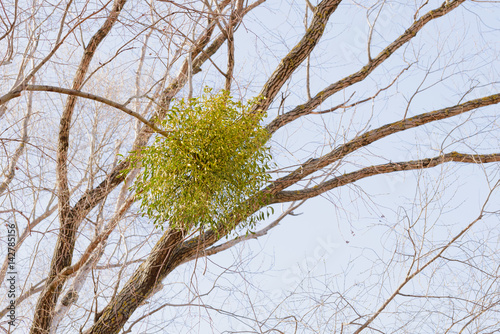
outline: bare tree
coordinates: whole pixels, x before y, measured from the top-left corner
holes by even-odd
[[[14,0],[0,3],[0,81],[1,156],[0,211],[2,222],[16,226],[16,325],[1,322],[5,332],[74,333],[163,332],[167,327],[180,332],[254,332],[258,333],[327,332],[414,332],[491,333],[499,330],[498,165],[500,161],[498,115],[498,29],[495,25],[499,10],[494,2],[456,0],[443,2],[349,1],[331,0],[279,3],[234,0],[188,2],[158,1],[55,2]],[[216,229],[182,229],[166,224],[159,230],[141,214],[132,185],[141,170],[130,165],[129,154],[149,145],[156,136],[169,136],[161,124],[175,99],[197,97],[205,86],[227,90],[240,101],[259,96],[254,113],[268,113],[265,122],[276,168],[269,171],[273,179],[248,201],[248,212],[219,223]],[[231,254],[244,241],[283,237],[276,227],[296,219],[297,210],[326,199],[340,221],[339,231],[355,229],[352,223],[365,213],[376,217],[371,229],[375,238],[381,238],[380,248],[348,259],[347,268],[296,276],[291,294],[268,294],[255,282],[262,273],[248,273],[245,266],[252,261],[242,255],[233,264],[219,264],[217,254]],[[373,196],[372,183],[405,176],[406,199],[390,188],[391,196]],[[244,219],[270,206],[278,210],[285,202],[290,205],[248,231]],[[5,282],[11,260],[3,239],[0,278]],[[1,315],[8,315],[10,300],[5,295]],[[296,234],[316,227],[309,223]],[[475,198],[470,189],[480,192]]]

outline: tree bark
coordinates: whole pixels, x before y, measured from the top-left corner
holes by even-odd
[[[69,145],[69,138],[72,116],[76,102],[76,96],[70,96],[67,101],[61,118],[57,156],[57,183],[59,200],[58,204],[59,212],[60,229],[53,256],[49,276],[45,288],[39,297],[35,311],[35,315],[30,333],[48,333],[51,325],[55,307],[63,286],[64,281],[55,286],[51,284],[62,270],[71,264],[78,226],[85,213],[70,206],[70,194],[68,184],[67,158]],[[126,0],[116,0],[110,13],[103,25],[91,39],[85,50],[73,82],[72,89],[80,90],[93,57],[98,46],[110,32],[112,27],[117,20]]]
[[[99,333],[106,334],[119,333],[121,329],[135,310],[139,307],[142,302],[146,300],[157,284],[178,266],[187,255],[186,250],[179,247],[183,237],[183,232],[179,230],[172,230],[168,229],[156,244],[147,260],[140,265],[133,275],[112,301],[103,309],[98,320],[89,330],[84,333],[88,334],[92,333],[95,334]]]

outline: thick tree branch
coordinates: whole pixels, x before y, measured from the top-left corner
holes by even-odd
[[[167,230],[162,238],[155,246],[158,251],[151,254],[147,261],[143,263],[119,294],[108,305],[103,311],[103,315],[99,320],[87,333],[108,333],[110,329],[106,324],[118,322],[120,328],[140,303],[147,298],[157,282],[159,282],[179,265],[201,253],[205,249],[211,246],[221,238],[230,232],[228,226],[235,226],[230,224],[221,224],[217,231],[210,230],[206,231],[199,236],[183,242],[179,231]],[[271,186],[266,189],[257,197],[248,201],[248,213],[250,214],[269,204],[284,201],[277,197],[279,192],[289,186],[299,181],[306,176],[340,159],[350,153],[379,139],[394,133],[422,125],[434,121],[451,117],[484,106],[500,103],[500,93],[485,98],[474,100],[452,107],[431,112],[386,125],[357,137],[321,158],[312,160],[287,176],[278,180]],[[141,272],[152,266],[159,267],[148,274]],[[235,223],[245,219],[235,218]],[[132,294],[135,300],[130,299]],[[159,254],[166,257],[158,257]],[[166,249],[170,250],[165,253]]]
[[[122,171],[129,167],[129,160],[125,160],[116,166],[104,181],[95,188],[86,193],[75,205],[71,210],[74,216],[75,221],[81,221],[93,207],[109,194],[109,192],[124,180],[125,176]],[[109,228],[93,241],[79,261],[75,265],[65,267],[58,276],[56,282],[47,286],[47,288],[53,291],[57,285],[63,284],[67,278],[82,266],[95,248],[107,238],[116,224],[112,223]],[[183,72],[182,70],[176,79],[163,92],[163,101],[167,101],[176,94],[185,83]],[[195,69],[200,67],[207,58],[204,58],[213,55],[224,42],[220,37],[210,46],[211,54],[203,53],[204,57],[200,61],[199,58]],[[195,54],[200,53],[202,49],[209,41],[209,37],[213,28],[209,28],[206,33],[198,39],[200,45],[196,46],[193,52]],[[151,132],[144,128],[141,132],[142,136],[148,138]],[[132,202],[127,201],[128,207]],[[113,218],[112,222],[116,221]],[[165,107],[164,105],[159,107]]]
[[[63,30],[66,24],[66,17],[72,5],[73,1],[72,0],[67,2],[64,12],[63,16],[61,20],[59,29],[55,44],[51,51],[35,66],[33,68],[27,75],[22,78],[22,81],[16,83],[12,89],[9,92],[2,96],[0,96],[0,108],[5,107],[5,103],[11,100],[20,96],[24,88],[33,77],[55,54],[58,50],[63,44],[67,37],[71,36],[74,32],[80,25],[82,23],[86,21],[91,17],[97,15],[102,11],[105,10],[106,6],[104,6],[95,12],[86,17],[80,18],[80,20],[75,20],[77,24],[69,29],[63,37]]]
[[[18,161],[25,149],[26,145],[28,141],[28,127],[30,118],[32,114],[32,104],[33,98],[31,93],[28,97],[27,110],[27,114],[24,119],[21,132],[21,139],[20,143],[18,147],[11,158],[7,168],[3,171],[4,179],[0,184],[0,195],[2,195],[14,178],[17,164]]]
[[[452,107],[440,109],[388,124],[360,135],[330,152],[319,158],[310,160],[294,171],[287,175],[277,180],[266,189],[268,193],[275,194],[294,184],[305,177],[343,158],[349,154],[378,140],[393,134],[432,122],[449,118],[479,108],[500,103],[500,94],[496,94],[486,97],[473,100]]]
[[[282,191],[269,197],[263,197],[267,200],[249,200],[249,211],[255,212],[267,205],[277,203],[297,201],[303,201],[297,205],[290,208],[290,211],[299,206],[306,200],[313,197],[318,196],[329,190],[349,184],[370,176],[408,170],[431,168],[447,162],[457,162],[481,164],[485,163],[500,162],[500,153],[484,155],[465,154],[454,152],[432,158],[373,166],[368,167],[351,173],[345,174],[330,180],[324,182],[317,186],[297,191]],[[199,236],[186,241],[178,247],[177,251],[179,254],[174,253],[172,256],[176,256],[180,254],[186,256],[182,263],[192,260],[201,256],[205,256],[215,254],[222,250],[229,248],[242,241],[252,239],[254,235],[246,237],[237,238],[219,246],[208,248],[214,244],[229,232],[223,226],[216,232],[209,230]],[[257,237],[266,234],[268,230],[277,225],[288,211],[274,222],[265,228],[259,231],[255,235]]]
[[[17,231],[18,241],[13,250],[24,250],[30,240],[36,251],[43,247],[43,239],[50,238],[56,244],[54,252],[46,255],[51,262],[45,273],[30,269],[30,281],[40,282],[15,300],[26,308],[26,300],[37,306],[30,312],[30,321],[17,324],[22,327],[31,327],[31,333],[55,333],[75,328],[87,333],[133,332],[134,325],[166,306],[176,306],[168,301],[172,296],[164,290],[165,304],[149,312],[141,306],[163,287],[162,280],[174,280],[181,264],[227,250],[242,241],[263,236],[276,226],[301,201],[323,195],[337,187],[362,184],[358,180],[381,174],[414,170],[410,175],[426,168],[447,171],[443,164],[449,162],[498,165],[500,154],[465,154],[440,150],[438,157],[394,163],[390,160],[371,161],[366,156],[365,163],[343,173],[337,168],[355,155],[361,157],[393,133],[396,139],[410,131],[400,134],[397,132],[413,129],[411,133],[463,121],[449,133],[460,135],[465,147],[471,137],[495,126],[482,115],[492,115],[500,102],[499,94],[463,103],[464,100],[452,103],[457,105],[439,110],[428,109],[407,120],[402,111],[390,124],[365,127],[334,143],[317,141],[321,134],[301,138],[308,142],[297,147],[294,133],[284,136],[295,128],[291,122],[315,118],[313,114],[325,114],[349,107],[349,110],[368,101],[385,103],[407,96],[411,83],[398,84],[402,68],[396,70],[388,81],[392,83],[376,82],[360,95],[355,85],[364,85],[375,73],[387,69],[385,64],[402,54],[402,49],[415,47],[415,35],[439,24],[439,36],[458,34],[458,39],[441,40],[443,48],[433,47],[421,38],[412,55],[427,69],[418,66],[411,75],[417,77],[424,71],[446,85],[446,80],[456,79],[459,94],[466,96],[477,88],[485,87],[493,94],[494,80],[482,76],[489,68],[481,61],[481,50],[487,50],[487,42],[492,36],[488,29],[480,29],[469,37],[466,24],[454,25],[446,19],[432,20],[449,13],[452,20],[458,12],[470,19],[465,10],[452,11],[466,0],[450,0],[427,14],[421,10],[431,5],[423,0],[408,17],[411,21],[378,50],[384,50],[377,56],[371,47],[375,22],[381,13],[398,15],[381,3],[368,7],[360,2],[358,11],[366,11],[369,28],[367,60],[351,73],[353,75],[336,78],[318,89],[324,89],[319,93],[309,91],[309,62],[315,48],[320,47],[319,40],[327,37],[327,27],[337,30],[329,21],[337,18],[333,15],[341,0],[317,0],[318,8],[305,0],[312,13],[306,11],[306,29],[299,30],[299,37],[288,34],[284,26],[271,31],[259,26],[262,22],[254,21],[245,26],[241,23],[244,15],[266,0],[257,0],[249,5],[242,0],[210,0],[185,4],[165,0],[164,2],[134,4],[134,10],[119,12],[126,0],[107,0],[89,7],[74,1],[21,5],[14,30],[9,26],[13,9],[0,5],[3,24],[12,34],[5,37],[13,40],[9,42],[26,41],[24,55],[18,42],[11,50],[4,52],[12,61],[4,64],[7,91],[0,96],[0,118],[10,100],[22,96],[63,98],[63,104],[58,110],[43,110],[32,115],[43,123],[27,143],[38,150],[27,150],[12,139],[0,138],[4,156],[26,161],[26,168],[13,172],[17,168],[5,165],[6,183],[0,184],[0,195],[4,189],[8,194],[3,203],[12,207],[0,211],[16,213],[12,217],[17,220],[19,214],[27,220],[23,230]],[[201,231],[166,229],[161,231],[154,248],[141,238],[144,228],[133,224],[122,229],[120,225],[134,201],[130,186],[140,170],[131,168],[127,157],[110,161],[121,151],[137,151],[149,144],[156,132],[168,136],[168,131],[162,131],[161,120],[169,117],[173,100],[198,81],[193,76],[203,69],[209,82],[214,74],[220,79],[215,84],[230,89],[236,82],[234,33],[240,25],[251,31],[268,31],[256,37],[266,43],[266,33],[290,39],[294,48],[286,51],[258,88],[264,98],[254,112],[266,110],[275,105],[287,84],[290,84],[290,97],[304,89],[308,96],[285,112],[281,107],[275,120],[267,126],[271,137],[281,127],[285,127],[275,139],[270,139],[274,147],[283,145],[281,150],[294,154],[299,151],[315,152],[309,160],[273,172],[277,176],[226,219],[220,218],[217,226]],[[394,254],[402,256],[402,262],[388,254],[388,263],[382,257],[374,270],[382,275],[392,271],[379,268],[382,263],[389,269],[395,263],[405,266],[407,261],[413,261],[407,277],[446,246],[431,237],[432,223],[413,230],[411,218],[408,217],[408,226],[398,224],[405,239],[398,238]],[[362,300],[351,301],[342,291],[332,291],[345,318],[331,324],[343,332],[345,325],[358,332],[366,329],[378,330],[372,321],[387,311],[387,304],[398,302],[399,289],[391,297],[392,290],[373,311],[362,312]],[[273,222],[263,222],[260,231],[224,241],[222,238],[245,229],[248,216],[273,203],[289,202],[290,209]],[[312,322],[299,316],[265,318],[262,322],[258,314],[243,325],[286,331],[302,323],[308,327]],[[103,255],[101,269],[118,257],[123,266],[110,283],[94,276],[96,264]],[[339,115],[341,122],[332,125],[331,119],[321,117],[315,121],[324,121],[324,134],[328,138],[332,131],[343,131],[343,125],[349,124],[350,129],[359,125],[355,118],[348,120]],[[96,87],[115,83],[117,92],[135,91],[125,103],[111,93],[98,96],[95,89],[84,88],[91,84]],[[450,329],[465,323],[464,329],[481,314],[486,303],[472,303],[479,308],[451,321]],[[79,113],[77,105],[92,104],[91,100],[106,104],[110,115]],[[93,283],[94,296],[67,303],[63,291],[77,292]],[[417,219],[425,218],[434,194],[423,191],[410,205],[424,207]],[[42,69],[54,83],[47,83],[54,86],[35,85],[35,82],[26,81],[24,75],[32,75]],[[120,131],[123,127],[112,107],[137,119],[124,118],[134,123],[134,131]],[[16,136],[15,131],[24,120],[7,117],[4,136]],[[307,89],[292,85],[290,81],[300,68],[305,69]],[[483,266],[458,258],[445,261],[459,261],[458,266],[469,265],[475,271],[485,271]],[[263,55],[272,53],[243,54],[257,63],[248,63],[248,68],[266,60]],[[381,31],[393,28],[404,20],[379,21]],[[471,38],[485,45],[467,50],[462,38]],[[54,133],[53,115],[59,118],[59,137],[47,138],[47,133]],[[485,256],[488,248],[471,249],[470,258]],[[135,90],[132,82],[123,81],[138,65]],[[406,240],[411,243],[408,256],[398,251]],[[18,99],[15,106],[20,114],[28,99]],[[376,97],[394,88],[398,94],[388,94],[385,102]],[[7,273],[8,257],[0,268],[0,279]],[[87,188],[70,191],[74,184],[88,182]],[[330,70],[347,64],[324,64],[323,69]],[[493,169],[481,165],[473,168],[484,168],[487,181]],[[297,313],[312,313],[298,304]],[[64,95],[34,94],[35,91],[51,92]],[[461,125],[473,122],[467,134]],[[114,233],[120,232],[120,239],[110,243]],[[217,284],[206,294],[197,295],[200,299],[217,289]],[[468,151],[470,153],[496,152],[497,150]],[[99,291],[108,289],[107,301]],[[371,115],[356,115],[361,122]],[[227,61],[227,70],[216,63]],[[55,140],[59,145],[51,158]],[[482,284],[488,292],[494,285]],[[188,287],[196,295],[196,284]],[[43,275],[43,282],[31,276]],[[256,87],[240,87],[239,92]],[[165,316],[176,311],[165,309]],[[139,98],[147,93],[149,101]],[[13,179],[16,187],[6,185]],[[33,268],[43,265],[32,261]],[[81,27],[80,37],[74,27]],[[449,118],[463,113],[468,113],[453,119]],[[436,109],[449,104],[434,105]],[[95,230],[89,238],[88,229]],[[437,54],[435,63],[431,51]],[[488,105],[486,110],[475,110]],[[97,272],[103,278],[106,272]],[[434,64],[442,65],[437,71]],[[52,220],[59,219],[60,226]],[[0,310],[0,315],[10,310]],[[32,67],[25,65],[32,60]],[[338,97],[351,90],[345,97]],[[327,106],[334,99],[341,99]],[[19,51],[9,55],[6,52]]]
[[[58,140],[56,177],[57,183],[60,230],[52,259],[50,271],[46,286],[39,297],[35,311],[35,315],[30,332],[34,334],[48,333],[51,325],[55,306],[62,288],[62,284],[57,284],[53,290],[50,286],[57,277],[60,271],[71,264],[79,218],[71,209],[70,202],[70,193],[68,185],[68,172],[67,159],[69,147],[69,139],[72,117],[77,97],[69,95],[61,117]],[[92,37],[87,46],[73,81],[72,90],[80,90],[91,62],[98,47],[111,30],[127,0],[116,0],[108,16],[102,26]]]
[[[99,319],[86,333],[118,333],[132,313],[146,299],[157,284],[188,257],[196,252],[196,249],[182,247],[182,232],[174,230],[167,230],[157,244],[149,257],[137,270],[129,281],[104,309]],[[221,34],[214,39],[212,43],[208,46],[214,25],[210,24],[206,31],[198,40],[199,44],[192,50],[193,64],[193,73],[198,73],[206,60],[216,53],[226,40],[226,34]],[[181,67],[180,73],[163,91],[160,95],[157,113],[159,118],[165,117],[171,100],[186,83],[187,79],[187,60]],[[82,218],[81,213],[86,213],[92,205],[97,205],[96,197],[89,193],[88,196],[83,196],[74,208],[74,212]],[[122,170],[128,167],[126,159],[122,164],[113,170],[113,176],[108,177],[107,182],[111,184],[120,183],[123,177]],[[240,16],[236,16],[231,23],[235,29],[247,13],[264,1],[258,1],[245,9]],[[137,138],[136,145],[144,145],[152,132],[147,128],[143,128]],[[101,186],[91,191],[105,194],[109,188],[104,184],[99,185]],[[214,243],[218,238],[212,238]],[[133,300],[129,299],[133,296]]]
[[[487,205],[492,195],[494,189],[496,189],[499,185],[500,181],[498,181],[488,195],[477,218],[470,223],[450,240],[447,244],[434,250],[435,254],[430,260],[420,263],[419,264],[414,272],[409,272],[403,281],[393,293],[390,297],[386,299],[376,312],[371,316],[353,333],[358,334],[360,333],[371,324],[402,290],[406,285],[409,282],[442,256],[452,245],[463,236],[478,222],[482,220]]]
[[[132,197],[128,198],[121,207],[110,220],[102,233],[95,237],[77,262],[71,266],[65,267],[50,283],[46,285],[45,290],[53,292],[61,285],[72,275],[85,265],[92,255],[95,249],[106,241],[118,223],[134,202],[136,198]]]
[[[267,127],[268,131],[272,133],[287,124],[302,116],[308,115],[324,101],[331,96],[336,93],[363,80],[381,64],[386,60],[403,45],[409,41],[429,22],[450,12],[466,0],[456,0],[449,3],[443,3],[441,7],[430,11],[416,21],[400,36],[388,46],[359,71],[332,84],[317,94],[306,103],[298,106],[286,113],[275,118]]]
[[[162,279],[176,268],[181,262],[184,256],[173,256],[183,238],[183,232],[179,230],[167,230],[154,247],[150,255],[146,261],[142,263],[122,289],[103,310],[98,320],[85,334],[95,333],[110,334],[119,332],[125,323],[135,310],[143,301],[149,297],[154,288]]]
[[[141,115],[128,108],[123,104],[121,104],[103,97],[73,89],[44,85],[29,85],[24,89],[27,91],[35,91],[54,92],[68,95],[77,97],[81,97],[103,103],[124,112],[129,115],[134,117],[144,124],[149,127],[156,132],[161,134],[164,136],[168,136],[170,133],[159,128],[152,122],[148,120]]]
[[[456,162],[480,164],[496,162],[500,162],[500,153],[483,155],[477,154],[464,154],[456,152],[450,152],[450,153],[431,158],[411,161],[389,163],[367,167],[360,170],[339,176],[327,181],[313,187],[295,191],[282,191],[274,195],[272,202],[277,203],[304,200],[320,195],[335,188],[350,184],[367,177],[395,172],[431,168],[447,162]]]
[[[196,256],[190,258],[185,260],[186,262],[202,257],[214,255],[226,250],[238,244],[252,239],[256,239],[267,234],[271,229],[279,225],[282,220],[289,215],[292,215],[294,210],[301,206],[306,201],[304,200],[297,204],[292,203],[288,209],[281,214],[278,218],[261,230],[237,237],[220,245],[214,246],[205,250],[201,253],[196,254]]]

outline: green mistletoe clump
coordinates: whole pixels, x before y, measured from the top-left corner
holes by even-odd
[[[251,112],[252,106],[256,100],[245,103],[234,101],[228,92],[223,91],[214,95],[210,89],[206,89],[204,94],[198,98],[176,101],[166,117],[159,125],[170,135],[157,137],[153,144],[132,155],[132,167],[142,166],[143,170],[135,183],[136,192],[141,202],[141,211],[153,221],[156,226],[163,228],[165,223],[174,228],[189,230],[193,228],[214,228],[222,222],[234,221],[234,217],[248,217],[245,211],[245,202],[259,191],[270,177],[266,172],[271,158],[266,143],[270,135],[261,124],[263,113]],[[259,218],[252,216],[246,219],[247,224],[252,224],[265,215],[261,214]]]

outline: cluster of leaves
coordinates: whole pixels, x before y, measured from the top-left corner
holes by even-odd
[[[269,148],[265,145],[270,135],[261,125],[262,119],[265,115],[251,111],[254,100],[244,103],[232,99],[228,92],[213,93],[208,88],[200,98],[175,101],[167,116],[160,124],[170,136],[158,136],[152,145],[134,154],[132,160],[133,167],[142,166],[143,170],[135,184],[136,192],[141,202],[142,213],[149,217],[161,229],[167,221],[171,227],[188,230],[194,228],[214,228],[221,223],[235,222],[231,217],[248,217],[244,210],[245,202],[259,191],[270,178],[268,172],[270,159]],[[255,223],[262,215],[245,218],[246,225]]]

